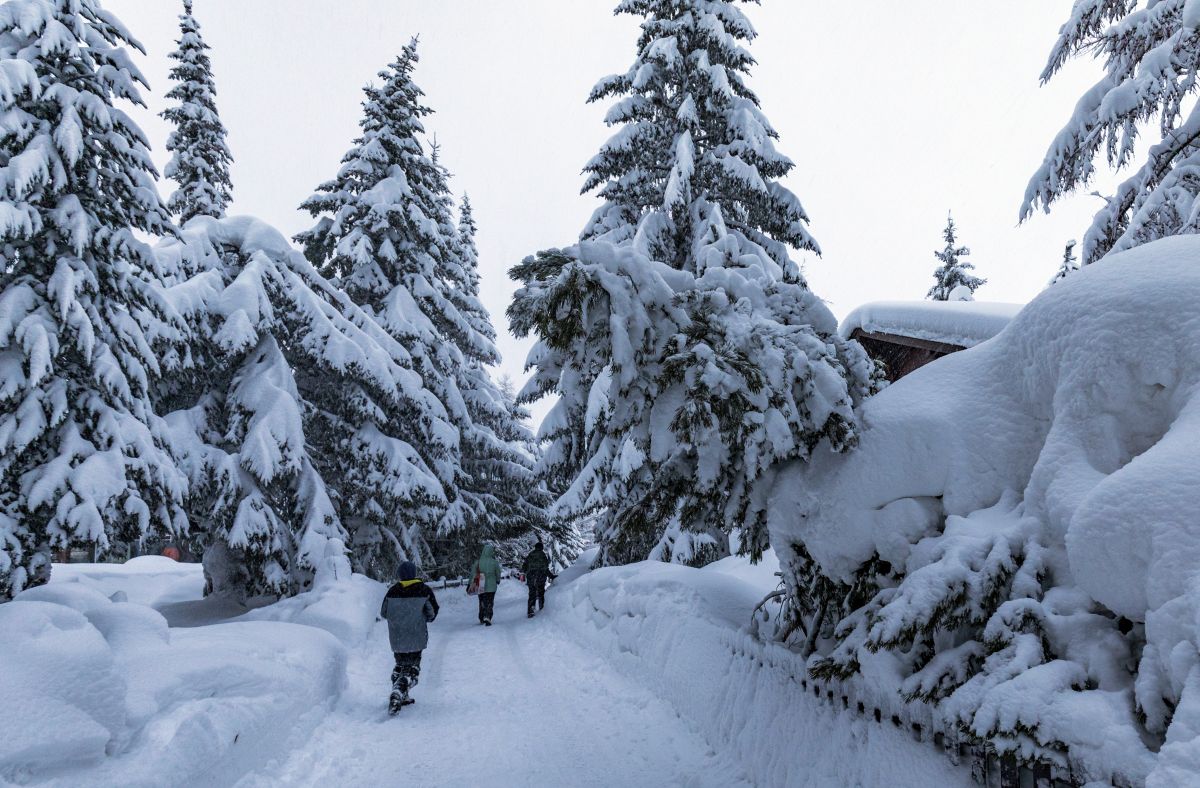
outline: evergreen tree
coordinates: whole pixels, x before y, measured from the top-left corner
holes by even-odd
[[[216,108],[216,90],[208,52],[210,48],[201,35],[200,26],[192,14],[192,0],[184,0],[184,14],[180,16],[181,36],[170,58],[177,62],[168,75],[177,84],[167,93],[167,99],[178,103],[160,114],[176,127],[168,137],[167,148],[173,155],[165,170],[165,176],[177,182],[180,187],[169,197],[168,206],[181,225],[198,215],[222,218],[232,198],[229,171],[232,158],[225,141],[227,133]]]
[[[807,230],[808,218],[798,198],[779,182],[795,167],[793,162],[774,148],[778,135],[760,109],[758,98],[745,82],[754,60],[745,46],[757,36],[753,26],[736,5],[746,0],[621,0],[615,13],[644,16],[634,64],[624,73],[604,78],[592,90],[589,103],[617,98],[605,121],[619,129],[585,168],[588,178],[583,191],[594,191],[604,200],[581,235],[583,240],[633,241],[646,256],[700,274],[696,243],[712,243],[704,237],[718,208],[724,227],[766,250],[770,263],[793,279],[799,278],[787,247],[820,253],[818,245]]]
[[[446,504],[444,493],[426,458],[447,455],[453,431],[436,399],[412,370],[406,368],[407,354],[387,333],[323,278],[277,232],[253,219],[199,220],[188,226],[185,243],[169,240],[160,245],[159,257],[178,260],[192,275],[169,292],[194,324],[196,337],[186,358],[170,359],[171,375],[160,389],[159,406],[169,414],[173,441],[192,480],[189,512],[206,545],[232,557],[240,587],[214,590],[243,594],[292,593],[305,589],[333,539],[341,546],[349,531],[355,569],[389,577],[403,560],[428,561],[428,551],[419,524],[438,515]],[[399,434],[420,438],[420,450],[401,438]]]
[[[1162,237],[1200,232],[1200,105],[1187,99],[1200,87],[1194,73],[1200,64],[1200,6],[1184,0],[1167,0],[1143,5],[1136,0],[1078,0],[1062,28],[1040,79],[1046,84],[1075,56],[1086,53],[1102,61],[1105,74],[1077,103],[1071,117],[1052,142],[1042,164],[1029,183],[1020,215],[1024,221],[1039,207],[1048,212],[1055,201],[1092,181],[1096,159],[1103,153],[1111,167],[1120,169],[1134,162],[1143,125],[1155,118],[1159,141],[1148,149],[1144,161],[1124,180],[1095,217],[1082,242],[1082,264],[1089,265],[1111,252],[1125,250]]]
[[[543,425],[541,437],[550,442],[541,470],[558,500],[550,512],[560,523],[595,519],[601,565],[653,558],[698,564],[729,554],[729,534],[740,529],[742,549],[756,557],[766,548],[764,493],[777,462],[806,457],[822,442],[841,450],[853,445],[857,435],[853,407],[874,385],[873,369],[860,347],[837,338],[835,319],[804,283],[788,247],[818,251],[799,200],[779,182],[795,165],[774,148],[776,136],[745,80],[753,60],[745,46],[756,34],[736,3],[705,0],[624,0],[616,12],[644,16],[637,58],[628,72],[600,81],[590,99],[618,98],[607,119],[619,129],[587,167],[586,191],[596,191],[604,201],[573,248],[532,256],[511,272],[523,284],[508,312],[515,332],[540,338],[529,362],[537,370],[520,396],[522,402],[557,393],[560,400]]]
[[[1055,275],[1049,283],[1049,285],[1053,285],[1064,279],[1069,275],[1079,269],[1079,263],[1075,253],[1075,249],[1078,243],[1074,240],[1070,240],[1067,244],[1064,251],[1063,259]]]
[[[115,98],[141,104],[137,84],[146,84],[124,47],[141,48],[119,21],[92,0],[11,0],[0,6],[0,53],[6,87],[0,94],[5,132],[0,139],[0,199],[5,217],[0,227],[5,263],[0,283],[0,599],[48,577],[50,549],[94,545],[102,554],[115,540],[137,541],[154,530],[179,534],[187,529],[182,503],[188,485],[165,447],[165,426],[152,410],[148,388],[160,370],[156,354],[164,342],[180,338],[182,322],[159,296],[150,272],[158,270],[151,250],[134,233],[166,233],[171,223],[155,191],[155,173],[143,133],[113,102]]]
[[[475,503],[467,508],[471,513],[462,532],[452,534],[446,556],[455,574],[464,574],[477,556],[480,542],[502,543],[535,534],[548,539],[551,549],[561,549],[570,557],[575,545],[559,544],[562,540],[548,533],[544,510],[549,496],[534,474],[535,440],[524,423],[525,414],[491,377],[485,365],[500,360],[497,352],[482,355],[467,349],[458,382],[465,401],[472,428],[462,441],[462,463],[465,474],[460,494]],[[463,197],[458,227],[458,254],[463,280],[452,282],[463,303],[463,314],[480,335],[494,341],[495,331],[479,297],[478,251],[475,242],[477,228],[469,199]]]
[[[968,273],[974,269],[974,265],[961,258],[970,254],[970,248],[957,245],[956,230],[952,215],[948,215],[948,221],[944,232],[945,246],[942,251],[933,252],[941,264],[934,272],[935,284],[927,294],[927,298],[939,301],[948,301],[956,288],[967,287],[972,294],[987,281]]]
[[[411,355],[413,367],[442,404],[459,436],[448,456],[431,464],[450,502],[439,516],[420,523],[427,539],[445,539],[486,515],[487,500],[471,489],[461,462],[461,447],[486,438],[477,431],[460,387],[471,358],[485,364],[497,358],[489,326],[476,296],[469,294],[472,275],[464,268],[445,169],[424,149],[422,119],[432,113],[422,102],[423,94],[412,78],[418,58],[415,38],[380,76],[382,85],[366,87],[361,131],[335,179],[324,184],[301,206],[319,220],[315,226],[297,237],[310,261],[328,276],[335,277],[355,303],[365,308]]]

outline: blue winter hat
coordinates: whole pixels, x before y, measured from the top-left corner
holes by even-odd
[[[399,571],[400,579],[402,581],[407,581],[416,579],[417,573],[417,567],[412,561],[406,561],[401,564]]]

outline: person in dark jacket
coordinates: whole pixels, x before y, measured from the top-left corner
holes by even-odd
[[[381,615],[388,623],[390,644],[395,656],[395,667],[392,673],[392,688],[389,705],[389,713],[394,715],[405,705],[412,703],[408,691],[418,683],[422,653],[428,644],[428,624],[437,618],[439,607],[434,593],[422,580],[418,579],[416,565],[407,560],[400,566],[400,580],[387,591],[382,604]]]
[[[522,569],[528,589],[528,600],[527,617],[532,618],[535,613],[535,602],[539,611],[544,608],[546,583],[552,576],[550,572],[550,561],[544,550],[544,544],[539,539],[534,549],[524,560]]]

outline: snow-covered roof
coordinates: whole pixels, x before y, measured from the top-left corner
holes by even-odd
[[[842,322],[839,329],[842,336],[849,338],[857,328],[868,333],[890,334],[968,348],[990,339],[1001,331],[1024,306],[1020,304],[968,301],[889,301],[869,303],[854,310]]]

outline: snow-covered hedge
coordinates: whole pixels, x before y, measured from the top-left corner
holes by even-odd
[[[905,785],[970,786],[969,768],[956,766],[931,747],[915,742],[907,731],[874,722],[817,700],[801,686],[805,661],[781,646],[759,643],[746,632],[755,604],[776,581],[770,567],[750,567],[746,559],[733,557],[699,569],[653,561],[583,573],[567,570],[556,583],[551,611],[555,624],[568,628],[623,672],[649,685],[706,738],[713,748],[731,753],[754,785],[825,787],[835,785]]]
[[[858,450],[843,456],[829,453],[781,472],[773,496],[769,527],[792,595],[791,643],[816,647],[810,665],[819,676],[863,679],[909,699],[933,703],[945,720],[1022,757],[1067,763],[1089,778],[1182,785],[1200,762],[1200,466],[1200,238],[1166,239],[1089,267],[1046,291],[989,342],[921,369],[868,402],[861,413],[865,427]]]
[[[311,731],[341,692],[345,681],[346,647],[333,636],[315,627],[269,621],[236,622],[188,629],[169,629],[163,616],[149,606],[110,599],[80,577],[74,582],[56,582],[26,591],[0,608],[0,695],[5,707],[0,719],[0,782],[54,781],[78,785],[84,772],[88,785],[228,784]]]

